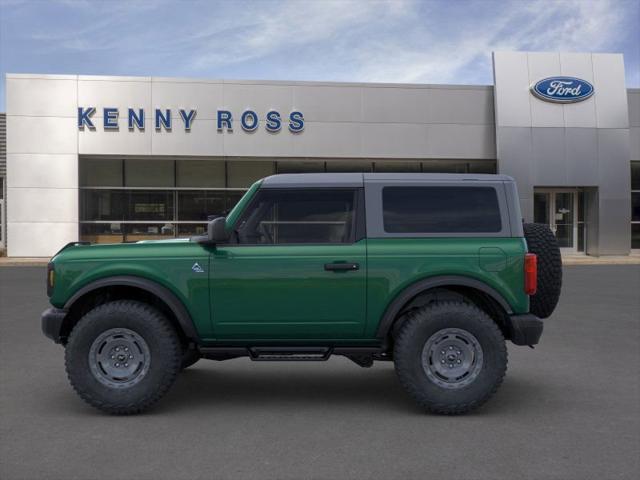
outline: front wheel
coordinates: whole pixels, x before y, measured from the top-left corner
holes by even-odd
[[[402,385],[421,406],[430,412],[442,414],[460,414],[469,412],[481,406],[493,395],[500,385],[506,372],[507,362],[507,352],[504,337],[494,321],[484,312],[473,305],[462,302],[443,302],[427,306],[410,313],[408,318],[401,326],[394,345],[395,369]]]
[[[91,405],[103,411],[114,414],[127,414],[140,413],[155,404],[171,387],[181,367],[182,351],[178,336],[172,325],[159,311],[144,303],[130,300],[121,300],[103,304],[90,311],[80,319],[70,334],[65,353],[67,375],[73,387],[82,399]]]

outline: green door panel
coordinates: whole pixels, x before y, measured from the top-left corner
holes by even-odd
[[[211,301],[215,339],[303,339],[308,340],[361,338],[364,330],[366,301],[366,239],[353,244],[309,245],[219,246],[213,252],[211,258]],[[324,265],[333,262],[359,263],[359,270],[337,272],[324,270]]]
[[[524,292],[523,262],[526,245],[523,238],[440,238],[369,239],[367,244],[368,261],[367,320],[364,337],[374,337],[380,320],[387,307],[402,290],[418,280],[438,276],[463,276],[480,280],[500,293],[511,307],[515,313],[527,313],[529,306],[528,296]],[[481,248],[491,247],[490,251],[482,250],[482,261],[479,261]],[[491,254],[485,257],[485,253]]]

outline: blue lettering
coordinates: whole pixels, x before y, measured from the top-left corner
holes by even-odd
[[[103,108],[103,125],[105,129],[118,129],[118,119],[119,113],[117,108]]]
[[[225,127],[230,131],[232,131],[232,115],[230,111],[222,110],[218,110],[217,115],[217,130],[223,131]]]
[[[179,113],[185,125],[185,130],[189,131],[191,128],[191,124],[194,119],[196,115],[196,111],[195,109],[191,110],[187,113],[184,109],[180,109]]]
[[[95,113],[95,107],[89,107],[85,109],[82,107],[78,107],[78,128],[82,129],[86,126],[91,129],[94,129],[95,127],[90,117]]]
[[[128,108],[128,129],[132,130],[136,127],[140,130],[144,130],[145,126],[144,109],[139,109],[137,115],[134,109]]]
[[[171,110],[166,109],[164,115],[163,114],[162,110],[156,108],[155,113],[155,129],[159,131],[163,126],[166,130],[170,131],[172,127],[171,124]]]
[[[304,128],[304,121],[303,114],[298,111],[292,111],[289,116],[289,130],[294,133],[301,132]]]
[[[271,110],[267,113],[266,118],[266,129],[271,132],[278,132],[281,128],[281,117],[279,112]]]
[[[249,132],[254,131],[258,128],[259,123],[259,119],[256,113],[252,110],[248,110],[242,113],[241,120],[241,125],[244,130]]]

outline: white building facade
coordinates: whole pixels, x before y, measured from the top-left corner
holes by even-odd
[[[640,89],[626,88],[622,54],[497,52],[493,54],[494,86],[204,80],[148,77],[102,77],[75,75],[8,74],[6,78],[7,174],[3,196],[5,243],[8,256],[48,257],[71,241],[117,242],[202,234],[210,216],[225,214],[254,180],[280,172],[364,171],[504,173],[513,176],[518,183],[524,220],[550,224],[565,252],[616,256],[640,247]],[[556,93],[556,98],[542,98],[536,84]]]

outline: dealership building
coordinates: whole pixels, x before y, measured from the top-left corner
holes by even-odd
[[[256,179],[283,172],[411,172],[500,173],[516,178],[524,220],[550,224],[565,254],[627,255],[640,247],[640,89],[626,88],[623,58],[621,54],[500,52],[493,53],[493,86],[213,80],[147,77],[19,74],[6,75],[6,160],[3,156],[4,116],[0,116],[0,245],[10,257],[48,257],[68,242],[81,240],[99,243],[180,237],[203,233],[210,216],[225,214]]]

